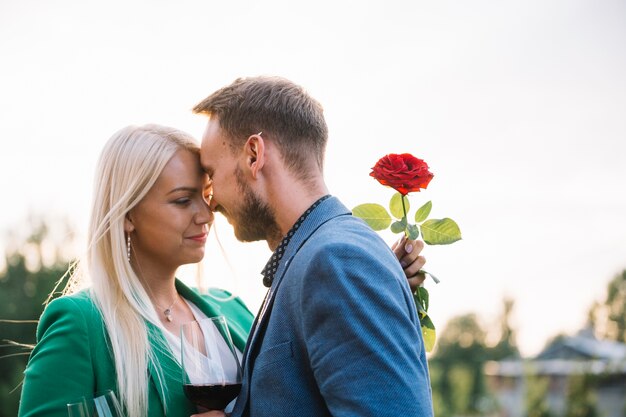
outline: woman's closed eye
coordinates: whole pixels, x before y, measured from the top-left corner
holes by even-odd
[[[190,204],[191,203],[191,199],[188,197],[181,197],[183,198],[179,198],[173,201],[173,203],[179,206],[186,206]]]

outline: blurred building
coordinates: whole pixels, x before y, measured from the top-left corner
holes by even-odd
[[[593,388],[597,409],[603,417],[624,417],[626,410],[626,344],[596,339],[590,329],[584,329],[572,337],[559,337],[534,358],[505,360],[496,362],[486,362],[485,373],[489,389],[496,398],[502,410],[501,415],[507,417],[525,417],[526,395],[528,381],[537,381],[536,377],[542,377],[548,381],[546,399],[550,410],[556,415],[562,415],[566,407],[566,393],[570,376],[579,375],[593,376]]]

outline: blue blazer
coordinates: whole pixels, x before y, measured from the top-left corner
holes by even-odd
[[[232,415],[257,417],[392,416],[433,416],[432,397],[423,340],[412,295],[403,272],[395,256],[382,239],[335,198],[331,197],[320,204],[307,218],[290,240],[264,304],[255,321],[244,355],[243,385]]]

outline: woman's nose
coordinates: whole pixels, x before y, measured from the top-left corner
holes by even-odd
[[[195,218],[196,223],[201,224],[212,224],[214,217],[213,211],[212,211],[207,202],[203,200],[200,209]]]

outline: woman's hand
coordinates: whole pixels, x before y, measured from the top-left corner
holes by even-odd
[[[399,261],[405,273],[412,292],[415,292],[420,285],[425,281],[425,274],[419,272],[424,266],[426,261],[424,257],[419,255],[424,247],[424,242],[420,240],[408,240],[406,236],[402,234],[402,238],[393,244],[392,249]]]

